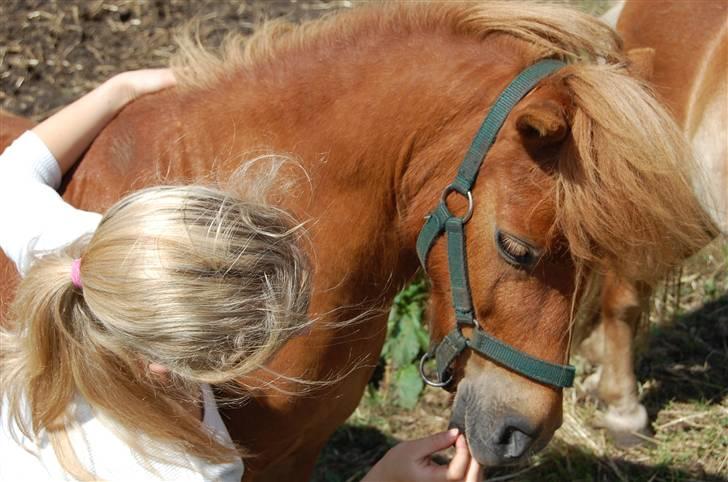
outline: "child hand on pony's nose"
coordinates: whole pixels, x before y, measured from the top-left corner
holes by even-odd
[[[483,477],[482,467],[478,463],[471,455],[464,435],[460,434],[457,428],[439,433],[424,438],[401,443],[390,449],[365,477],[361,482],[409,482],[413,481],[424,482],[480,482]],[[435,453],[448,448],[454,444],[456,452],[448,466],[435,464],[430,457]]]

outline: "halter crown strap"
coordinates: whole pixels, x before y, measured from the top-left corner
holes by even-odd
[[[474,139],[460,167],[456,177],[452,184],[459,192],[464,193],[470,190],[476,179],[486,154],[494,142],[496,136],[510,112],[521,99],[529,92],[545,77],[566,65],[563,61],[551,59],[545,59],[525,69],[504,89],[495,102]]]
[[[511,110],[542,79],[565,65],[562,61],[547,59],[539,62],[521,72],[497,98],[476,135],[452,183],[446,187],[436,208],[430,213],[417,239],[417,254],[425,271],[427,256],[438,237],[446,232],[447,240],[447,253],[453,306],[455,311],[456,326],[433,350],[436,358],[438,381],[432,382],[422,374],[426,382],[435,386],[447,385],[446,376],[451,364],[464,349],[469,348],[525,376],[543,383],[559,387],[567,387],[573,384],[575,370],[573,366],[554,364],[531,356],[491,336],[478,325],[475,318],[468,278],[464,228],[472,213],[473,205],[471,190],[487,153]],[[460,218],[452,214],[446,204],[447,195],[454,191],[468,198],[468,213]],[[471,338],[465,337],[460,330],[464,325],[473,327]]]
[[[462,195],[467,195],[475,181],[487,153],[494,142],[496,136],[510,112],[521,99],[542,79],[567,64],[561,61],[550,59],[545,59],[529,67],[520,73],[499,95],[475,136],[460,167],[451,187]],[[446,219],[452,215],[442,199],[436,209],[430,214],[417,239],[416,249],[422,266],[426,271],[426,258],[437,237],[444,231]]]

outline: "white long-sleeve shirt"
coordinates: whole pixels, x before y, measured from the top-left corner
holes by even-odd
[[[46,252],[58,249],[95,230],[101,219],[101,214],[79,210],[66,203],[55,190],[60,186],[62,174],[55,158],[40,138],[28,130],[0,155],[0,248],[16,265],[21,274],[26,273],[34,259]],[[153,450],[171,454],[179,464],[169,464],[156,461],[144,461],[113,430],[114,422],[95,412],[82,397],[77,396],[72,408],[76,424],[68,433],[78,460],[99,479],[111,482],[146,481],[173,481],[177,482],[208,481],[238,482],[244,473],[242,460],[227,464],[215,464],[181,453],[170,452],[156,444]],[[8,420],[5,399],[0,410],[0,482],[41,481],[70,481],[77,480],[61,468],[46,434],[42,433],[38,440],[21,439],[20,445],[12,436],[20,432]],[[203,385],[203,425],[223,443],[232,444],[231,439],[218,411],[214,396],[209,386]]]

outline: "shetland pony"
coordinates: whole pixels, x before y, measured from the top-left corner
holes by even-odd
[[[511,111],[486,158],[474,190],[474,215],[465,228],[470,283],[477,320],[491,335],[535,357],[560,364],[568,360],[572,318],[588,276],[610,270],[627,279],[650,283],[704,242],[703,213],[687,179],[689,151],[673,121],[641,82],[626,71],[616,35],[598,20],[564,7],[499,1],[476,4],[445,3],[368,5],[300,26],[277,22],[265,24],[250,39],[230,38],[218,56],[184,40],[175,64],[182,85],[173,90],[145,97],[128,106],[96,139],[67,183],[64,199],[85,209],[102,210],[129,190],[159,181],[223,179],[247,158],[265,151],[293,156],[304,172],[285,168],[270,196],[308,225],[314,285],[310,315],[320,320],[309,335],[292,341],[258,374],[241,381],[252,394],[248,403],[222,410],[232,438],[256,455],[247,461],[246,480],[308,480],[318,453],[331,433],[357,405],[377,361],[386,330],[386,305],[419,268],[414,244],[424,219],[449,183],[474,134],[497,95],[522,70],[542,58],[561,58],[572,63],[546,78]],[[545,446],[561,423],[562,391],[529,379],[470,352],[456,359],[450,388],[454,393],[452,424],[464,429],[476,460],[488,466],[516,461]],[[436,242],[426,266],[431,285],[431,338],[436,343],[454,326],[444,242]],[[535,261],[527,266],[507,261],[503,254],[528,255]],[[329,383],[302,386],[300,378]],[[255,172],[243,181],[255,188]],[[356,324],[344,322],[368,311]],[[450,208],[460,211],[457,198]]]
[[[660,100],[668,107],[688,139],[698,163],[694,172],[694,187],[702,203],[720,229],[728,233],[728,3],[721,0],[710,0],[697,3],[678,0],[664,0],[658,3],[645,0],[628,0],[617,5],[602,18],[616,28],[624,40],[624,47],[631,57],[639,57],[643,65],[641,75],[652,83]],[[635,328],[641,315],[645,311],[650,293],[648,287],[614,276],[608,276],[602,294],[602,320],[583,346],[582,352],[600,368],[584,382],[587,390],[593,392],[606,406],[603,423],[621,447],[641,442],[644,438],[634,434],[648,432],[648,420],[645,408],[639,402],[634,368],[633,339]]]

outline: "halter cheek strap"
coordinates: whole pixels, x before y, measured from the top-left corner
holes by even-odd
[[[430,352],[425,354],[420,363],[420,374],[428,385],[443,387],[449,384],[452,378],[448,373],[453,362],[465,349],[469,348],[494,361],[533,380],[560,388],[572,386],[575,370],[573,366],[555,364],[533,357],[493,337],[481,328],[475,317],[468,277],[464,227],[472,215],[474,207],[471,190],[486,155],[511,110],[541,80],[567,64],[557,60],[547,59],[539,62],[521,72],[498,97],[476,135],[452,183],[445,188],[437,206],[429,215],[418,237],[416,247],[421,264],[426,271],[427,255],[437,239],[444,234],[447,240],[447,254],[451,289],[456,325]],[[466,214],[461,217],[456,216],[447,208],[446,199],[453,192],[467,198],[468,206]],[[424,372],[424,363],[434,355],[436,359],[437,369],[437,380],[429,380]],[[465,337],[460,329],[465,326],[472,327],[472,334],[470,338]]]

